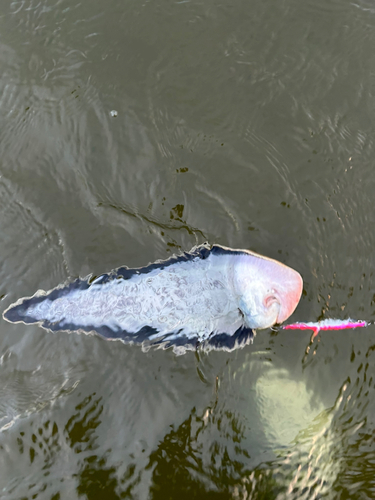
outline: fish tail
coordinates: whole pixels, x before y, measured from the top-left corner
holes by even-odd
[[[89,277],[86,279],[78,279],[73,282],[66,283],[65,285],[55,288],[47,292],[40,290],[31,297],[28,297],[20,299],[15,303],[10,305],[3,313],[3,318],[9,322],[14,323],[22,322],[28,324],[36,323],[46,319],[41,314],[42,307],[47,305],[58,299],[63,297],[73,291],[78,290],[85,290],[90,286]]]
[[[22,322],[30,324],[36,322],[35,318],[28,316],[27,312],[29,309],[29,303],[31,299],[26,299],[28,300],[23,299],[22,302],[18,301],[17,303],[13,304],[6,309],[3,313],[3,318],[9,322],[14,323]]]

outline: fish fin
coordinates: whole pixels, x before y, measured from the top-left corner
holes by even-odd
[[[205,343],[208,348],[214,350],[218,350],[231,351],[238,348],[242,348],[252,342],[254,336],[254,332],[250,329],[245,327],[241,327],[232,335],[224,333],[216,334],[212,335]]]
[[[119,340],[126,344],[137,344],[142,346],[142,350],[147,351],[152,348],[158,348],[165,349],[172,348],[176,354],[183,354],[189,350],[195,350],[198,344],[198,336],[190,337],[179,332],[175,332],[168,334],[162,334],[158,335],[158,331],[154,328],[149,326],[144,327],[136,333],[131,333],[121,330],[116,332],[106,326],[104,326],[99,328],[91,329],[91,333],[96,333],[101,337],[107,340]],[[89,331],[89,327],[81,330]]]
[[[134,275],[147,274],[156,269],[161,270],[180,262],[187,262],[198,258],[203,260],[208,258],[211,253],[211,246],[206,244],[193,247],[191,251],[176,255],[174,255],[165,260],[159,260],[146,266],[139,268],[133,268],[121,267],[114,270],[108,276],[109,280],[117,278],[128,280]]]
[[[32,314],[28,314],[33,306],[48,300],[52,302],[55,300],[64,296],[75,290],[84,290],[90,287],[89,279],[91,275],[85,279],[77,279],[72,282],[68,282],[47,292],[40,290],[31,297],[28,297],[20,299],[15,303],[9,306],[3,313],[3,318],[8,321],[14,323],[22,322],[26,324],[38,323],[43,324],[40,318],[33,317]]]
[[[195,350],[198,343],[198,337],[196,336],[191,338],[178,332],[167,334],[158,333],[158,330],[150,326],[145,326],[136,332],[131,332],[125,331],[119,328],[115,329],[106,325],[98,326],[70,324],[63,321],[53,323],[47,320],[38,322],[42,327],[53,332],[82,333],[89,335],[96,335],[107,341],[120,341],[125,344],[132,345],[141,345],[143,350],[147,351],[151,348],[159,348],[166,349],[172,347],[177,354],[183,354],[188,350]]]

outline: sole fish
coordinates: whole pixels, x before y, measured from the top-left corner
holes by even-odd
[[[39,323],[43,328],[53,331],[96,333],[107,339],[140,344],[146,349],[153,345],[164,347],[173,346],[176,353],[182,353],[201,344],[209,348],[230,350],[249,343],[256,329],[267,328],[284,321],[293,313],[301,297],[303,282],[298,272],[276,261],[245,250],[235,250],[217,245],[205,245],[195,247],[189,252],[136,269],[122,267],[94,279],[90,276],[63,284],[47,292],[40,290],[31,297],[20,299],[2,314],[8,322]]]

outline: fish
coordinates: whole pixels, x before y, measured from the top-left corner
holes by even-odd
[[[294,311],[301,297],[303,282],[301,275],[293,269],[277,261],[247,250],[233,249],[218,245],[203,244],[195,247],[190,251],[138,268],[121,267],[98,277],[89,276],[66,282],[47,292],[39,290],[31,297],[21,298],[4,311],[3,318],[11,323],[38,324],[45,329],[55,332],[61,331],[96,334],[108,340],[118,340],[130,344],[141,344],[143,350],[148,350],[152,346],[164,348],[172,347],[177,355],[201,346],[207,349],[230,350],[250,344],[257,329],[265,329],[284,322]]]

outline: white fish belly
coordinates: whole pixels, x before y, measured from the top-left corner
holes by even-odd
[[[228,257],[211,255],[205,260],[198,258],[188,261],[177,262],[162,269],[157,268],[147,273],[134,274],[130,279],[115,279],[103,284],[92,284],[87,290],[73,290],[60,298],[52,301],[48,299],[30,307],[26,314],[38,320],[46,320],[52,323],[59,322],[62,328],[66,325],[80,327],[98,328],[106,325],[114,331],[123,331],[135,333],[147,326],[154,328],[157,332],[149,338],[170,334],[180,334],[205,340],[212,333],[226,333],[231,335],[243,325],[243,320],[233,293],[228,281]]]

